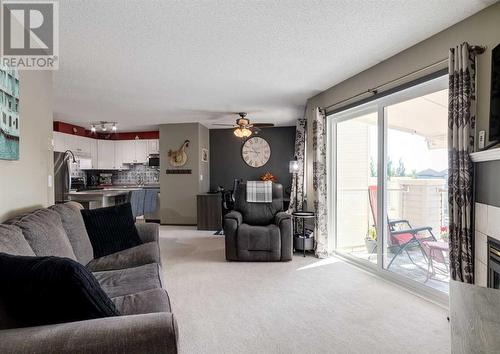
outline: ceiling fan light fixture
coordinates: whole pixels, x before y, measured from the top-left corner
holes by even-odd
[[[237,124],[241,126],[246,126],[250,124],[250,123],[249,119],[245,118],[240,118],[237,120]]]
[[[244,128],[242,129],[243,137],[248,137],[252,135],[252,131],[250,129]]]
[[[236,128],[233,133],[234,133],[235,136],[239,138],[241,138],[245,135],[243,135],[243,130],[240,128]]]

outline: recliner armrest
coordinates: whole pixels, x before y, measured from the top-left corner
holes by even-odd
[[[224,216],[224,219],[231,219],[236,220],[237,224],[237,226],[240,226],[242,223],[243,222],[242,215],[240,212],[236,211],[233,210]]]
[[[278,212],[275,216],[275,224],[278,226],[280,226],[280,223],[285,220],[289,220],[291,219],[291,215],[285,212]]]

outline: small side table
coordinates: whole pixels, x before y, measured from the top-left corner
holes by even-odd
[[[297,222],[298,218],[303,220],[302,227],[302,232],[298,233],[296,229],[296,221],[294,224],[294,248],[299,250],[302,248],[304,258],[306,253],[304,252],[314,250],[314,239],[306,234],[305,223],[305,219],[315,219],[315,213],[310,211],[295,211],[297,212],[292,212],[292,216]]]

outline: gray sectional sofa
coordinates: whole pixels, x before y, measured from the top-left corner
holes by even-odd
[[[80,211],[81,205],[71,202],[64,204],[58,204],[46,209],[40,209],[28,214],[20,216],[0,225],[0,252],[18,255],[35,256],[56,256],[72,258],[91,270],[103,289],[113,301],[122,316],[67,323],[24,328],[15,328],[0,302],[0,353],[177,353],[177,324],[172,312],[169,298],[162,281],[159,244],[159,229],[157,224],[137,224],[137,229],[144,244],[96,259],[93,258],[93,250]]]

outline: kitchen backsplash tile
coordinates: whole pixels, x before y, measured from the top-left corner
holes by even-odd
[[[159,170],[160,169],[143,165],[132,165],[130,170],[114,171],[112,178],[113,184],[146,184],[159,183]]]
[[[150,184],[159,183],[159,168],[151,167],[144,165],[131,165],[129,170],[115,171],[93,170],[89,170],[85,171],[78,168],[72,168],[71,177],[85,177],[88,183],[90,174],[108,173],[112,173],[112,180],[113,184]]]
[[[80,169],[77,167],[71,167],[71,177],[81,177],[85,178],[86,176],[86,175],[85,171]]]

